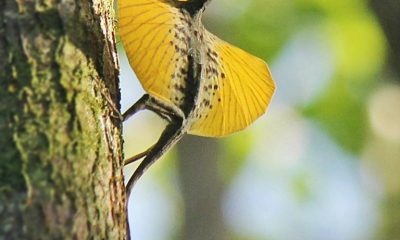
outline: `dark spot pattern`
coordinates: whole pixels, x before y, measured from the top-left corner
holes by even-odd
[[[186,99],[185,97],[187,90],[188,82],[187,84],[188,76],[189,61],[188,56],[189,42],[186,40],[190,39],[190,30],[188,26],[190,25],[191,19],[187,12],[183,9],[180,9],[180,15],[177,15],[176,23],[173,26],[169,32],[173,37],[173,41],[168,42],[174,50],[178,57],[172,58],[174,69],[175,69],[171,75],[170,85],[167,87],[171,91],[170,95],[170,99],[173,103],[179,107],[183,106]]]
[[[192,17],[184,10],[180,8],[181,16],[177,15],[177,22],[180,24],[175,24],[170,32],[174,40],[167,43],[173,48],[176,55],[171,60],[174,67],[174,72],[170,75],[171,81],[168,87],[169,91],[171,91],[170,100],[184,111],[185,114],[192,111],[191,116],[196,119],[207,118],[211,117],[208,112],[218,106],[222,100],[219,92],[223,86],[221,81],[226,78],[225,73],[220,72],[220,66],[221,58],[217,52],[213,49],[213,43],[214,39],[210,39],[208,35],[204,34],[204,29],[195,27]],[[193,52],[200,53],[197,55],[192,55]],[[190,45],[194,42],[197,45]],[[201,73],[196,74],[200,69]],[[198,59],[199,56],[204,58]]]
[[[225,75],[222,71],[221,73],[221,78],[224,79],[225,79]]]

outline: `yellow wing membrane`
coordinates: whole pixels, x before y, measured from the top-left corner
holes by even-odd
[[[182,15],[177,9],[172,7],[164,1],[160,0],[118,0],[119,29],[120,35],[130,63],[133,68],[145,91],[169,102],[172,97],[171,84],[171,76],[176,70],[178,66],[187,66],[186,59],[181,57],[181,52],[187,51],[188,45],[183,41],[182,30],[178,32],[176,30],[183,27]]]
[[[189,133],[196,135],[215,137],[224,136],[243,129],[252,123],[265,112],[275,90],[275,85],[272,79],[270,72],[266,63],[260,59],[249,54],[242,50],[227,43],[208,33],[210,40],[210,48],[215,50],[214,56],[216,59],[215,74],[209,76],[205,74],[206,77],[204,83],[206,89],[213,88],[211,102],[205,105],[209,106],[208,111],[204,112],[199,120],[193,123],[192,127]],[[209,61],[208,65],[213,65],[213,61]]]
[[[195,20],[179,8],[171,6],[172,1],[162,0],[118,0],[119,32],[131,65],[146,92],[163,100],[179,106],[183,98],[182,94],[192,94],[191,91],[180,91],[187,86],[185,74],[189,68],[189,56],[193,58],[196,63],[201,65],[200,88],[195,90],[198,95],[192,114],[189,118],[190,125],[188,133],[196,135],[215,137],[224,136],[243,129],[249,125],[265,112],[275,89],[275,85],[265,62],[219,39],[201,27],[194,29],[191,23]],[[197,37],[199,32],[202,37],[198,39],[200,45],[193,44],[192,38]],[[188,0],[176,0],[176,2],[192,2]],[[195,57],[195,53],[199,54],[200,58]]]

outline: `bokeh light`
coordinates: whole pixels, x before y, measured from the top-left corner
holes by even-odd
[[[267,113],[246,130],[223,139],[213,140],[202,139],[218,145],[220,150],[210,153],[215,155],[219,169],[216,176],[204,171],[203,178],[189,180],[202,183],[206,179],[218,179],[208,194],[214,198],[214,207],[191,214],[204,217],[220,215],[220,237],[211,239],[264,240],[337,240],[400,239],[400,232],[396,230],[400,224],[400,179],[398,173],[400,165],[400,71],[389,66],[390,49],[378,19],[366,0],[344,0],[332,1],[310,0],[283,1],[275,0],[213,0],[206,10],[205,25],[218,36],[266,60],[270,67],[277,85],[277,91]],[[197,145],[184,144],[176,147],[153,166],[139,182],[133,193],[129,207],[132,235],[142,240],[173,239],[184,239],[184,234],[190,234],[185,212],[188,205],[183,193],[185,187],[179,174],[186,170],[178,162],[192,159],[180,159],[175,148],[185,148],[194,154],[207,150]],[[124,124],[125,156],[129,157],[144,150],[155,142],[165,126],[165,122],[152,113],[142,111]],[[126,109],[144,94],[120,47],[122,110]],[[129,178],[135,166],[125,168],[125,175]],[[207,198],[199,189],[199,196],[195,200]],[[195,239],[201,229],[197,229],[190,239]],[[212,224],[215,219],[209,219]]]

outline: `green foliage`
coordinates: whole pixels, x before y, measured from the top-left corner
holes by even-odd
[[[367,128],[365,105],[370,91],[376,84],[376,79],[383,66],[386,54],[386,44],[380,27],[369,10],[366,2],[361,0],[347,1],[343,0],[335,1],[302,0],[290,1],[259,1],[252,1],[247,4],[240,2],[239,6],[245,6],[244,11],[236,16],[228,24],[220,21],[212,25],[223,39],[227,39],[253,53],[265,59],[269,62],[283,49],[287,41],[299,31],[306,29],[316,29],[322,37],[326,39],[329,50],[333,55],[335,71],[328,85],[314,101],[305,106],[298,106],[307,117],[314,119],[334,137],[338,143],[351,152],[359,152],[363,145]],[[233,145],[232,149],[241,149]],[[226,8],[226,14],[231,14]]]
[[[400,234],[400,230],[399,226],[400,220],[400,210],[399,206],[400,200],[400,195],[399,193],[396,193],[389,195],[384,202],[383,210],[384,218],[383,226],[381,230],[380,236],[382,240],[390,240],[397,239]]]
[[[232,32],[236,35],[229,37],[240,46],[245,46],[246,50],[264,59],[272,59],[279,51],[297,28],[297,24],[296,24],[298,17],[295,6],[292,1],[282,1],[275,0],[271,1],[253,1],[244,14],[235,21],[234,26],[235,31]],[[259,10],[263,8],[263,12]]]
[[[317,120],[344,148],[352,152],[359,152],[363,145],[368,129],[366,111],[365,109],[370,90],[376,83],[376,77],[383,65],[385,57],[385,44],[382,33],[374,19],[369,14],[366,10],[365,6],[350,7],[345,11],[337,11],[338,4],[328,4],[326,5],[319,5],[321,12],[325,13],[323,28],[330,40],[330,45],[336,61],[336,73],[327,89],[323,92],[317,100],[304,108],[304,112],[307,116]]]

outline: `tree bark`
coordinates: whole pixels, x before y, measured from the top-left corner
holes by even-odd
[[[400,0],[370,0],[370,4],[372,8],[376,14],[386,36],[390,50],[389,53],[389,61],[391,68],[396,73],[397,77],[396,81],[400,82],[400,74],[399,70],[400,66],[400,20]]]
[[[218,160],[220,157],[220,147],[216,139],[198,137],[189,135],[184,137],[178,145],[179,167],[179,173],[182,187],[182,191],[185,207],[185,219],[182,239],[200,240],[204,239],[213,240],[218,240],[227,239],[222,213],[222,203],[223,185],[218,173]]]
[[[370,4],[380,23],[385,34],[389,47],[389,59],[387,68],[390,73],[390,80],[400,83],[400,4],[400,0],[370,0]],[[377,238],[385,240],[400,239],[400,230],[399,226],[400,220],[400,192],[398,190],[386,193],[382,206],[383,213],[382,228]],[[392,156],[380,156],[379,160],[381,165],[393,162],[389,160]],[[395,147],[389,142],[382,143],[392,149],[396,149],[395,153],[398,148]],[[392,163],[385,167],[388,168],[393,168]],[[396,143],[393,145],[397,146],[400,144]]]
[[[44,0],[0,0],[0,239],[126,239],[125,204],[125,197],[122,170],[122,152],[121,123],[119,112],[119,96],[118,66],[114,36],[114,18],[111,0],[95,0],[91,1],[69,0],[56,1]]]

